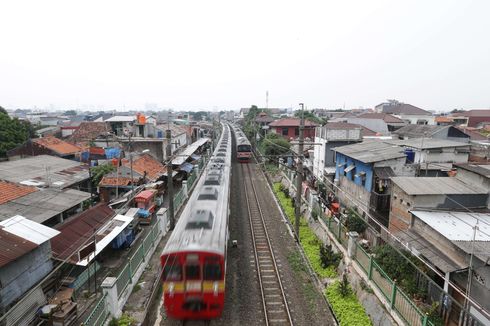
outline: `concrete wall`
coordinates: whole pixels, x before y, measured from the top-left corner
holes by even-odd
[[[374,173],[372,164],[366,164],[362,162],[355,160],[349,157],[337,152],[336,155],[336,173],[335,178],[340,180],[340,176],[345,177],[350,180],[361,188],[369,192],[372,190]],[[362,178],[359,176],[355,178],[355,174],[359,174],[359,172],[365,172],[365,183],[366,184],[362,185]],[[355,164],[356,168],[352,170],[345,175],[344,170],[352,164]]]
[[[434,116],[426,115],[407,115],[399,114],[401,115],[393,114],[395,116],[401,119],[410,123],[411,124],[417,124],[417,121],[422,120],[426,120],[428,125],[435,125],[435,118]]]
[[[466,170],[459,168],[456,175],[456,178],[466,183],[467,184],[475,185],[483,187],[485,189],[489,189],[489,197],[487,200],[487,208],[490,208],[490,179],[479,174]]]
[[[51,271],[53,267],[51,259],[51,249],[50,242],[47,241],[34,250],[14,261],[0,268],[0,311],[17,299],[21,296]]]
[[[370,200],[371,192],[366,190],[365,188],[352,182],[348,177],[341,176],[339,180],[339,187],[350,196],[345,195],[344,192],[340,191],[337,192],[337,196],[342,204],[351,208],[353,203],[352,198],[356,198],[358,203],[361,204],[363,210],[368,211],[369,209]]]
[[[416,150],[415,153],[414,162],[417,163],[427,163],[425,162],[432,163],[464,163],[468,162],[469,154],[469,146],[467,147],[468,153],[460,153],[456,152],[456,147],[450,147],[439,149],[442,151],[428,150],[422,150],[424,151]]]
[[[413,208],[413,200],[412,196],[409,196],[403,191],[395,184],[392,184],[392,191],[390,203],[389,224],[389,228],[390,232],[394,233],[398,232],[402,230],[407,230],[410,226],[412,222],[412,215],[409,211]]]

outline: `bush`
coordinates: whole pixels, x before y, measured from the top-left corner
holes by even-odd
[[[371,321],[367,315],[363,307],[358,300],[356,296],[352,292],[344,297],[340,295],[339,290],[340,282],[337,281],[331,285],[326,289],[325,294],[334,311],[335,314],[341,326],[359,325],[360,326],[368,325],[372,325]]]
[[[364,232],[365,231],[367,227],[367,223],[353,211],[351,210],[348,215],[346,223],[346,228],[347,226],[348,231],[354,231],[360,234]]]
[[[323,244],[320,243],[320,254],[321,264],[323,268],[326,268],[330,266],[337,268],[342,258],[342,254],[340,253],[336,253],[332,250],[332,246],[331,245]]]
[[[340,295],[345,298],[346,297],[353,292],[348,281],[347,276],[344,272],[342,275],[342,280],[340,281],[337,289]]]

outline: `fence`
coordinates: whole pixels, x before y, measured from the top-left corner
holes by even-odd
[[[77,298],[82,290],[85,283],[87,283],[88,279],[94,275],[100,268],[100,264],[96,261],[91,265],[80,274],[77,278],[73,284],[74,293],[74,297]]]
[[[192,185],[193,185],[197,178],[197,174],[195,168],[191,173],[187,179],[187,180],[188,189],[191,189]]]
[[[94,309],[91,313],[87,318],[83,324],[85,326],[100,326],[104,325],[105,321],[107,318],[109,313],[108,312],[106,308],[106,294],[104,294],[102,298],[98,301]]]
[[[184,197],[184,193],[183,189],[181,189],[175,194],[174,195],[173,201],[174,203],[174,210],[177,211],[178,211],[183,203],[185,198]]]

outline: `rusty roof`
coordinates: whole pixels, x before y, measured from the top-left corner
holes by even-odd
[[[26,186],[5,181],[0,180],[0,205],[10,201],[24,196],[33,192],[37,191],[37,188],[30,186]]]
[[[78,262],[78,257],[73,255],[77,253],[79,248],[86,243],[88,243],[90,238],[93,237],[97,230],[107,223],[116,213],[109,207],[103,204],[99,204],[75,216],[68,221],[57,228],[61,233],[52,239],[51,240],[51,245],[54,259],[64,260],[70,257],[70,261],[74,263]]]
[[[31,140],[36,144],[43,147],[47,148],[59,154],[64,155],[72,154],[80,152],[80,148],[72,144],[68,143],[53,136],[48,136]]]
[[[28,240],[21,237],[17,236],[2,229],[0,229],[0,247],[3,250],[0,250],[0,267],[2,267],[22,256],[38,247],[38,245]]]
[[[104,176],[99,183],[99,186],[105,187],[110,186],[127,186],[132,183],[131,182],[131,178],[127,177],[120,177]],[[134,178],[135,182],[138,179]]]
[[[111,130],[106,122],[82,122],[77,130],[70,136],[69,141],[76,143],[84,142],[88,142],[97,138],[101,135],[105,135]]]
[[[149,154],[143,154],[137,158],[133,159],[133,170],[137,172],[142,175],[146,173],[146,177],[151,181],[155,181],[162,176],[167,172],[167,168],[161,163]],[[123,165],[130,168],[130,162],[123,159]]]

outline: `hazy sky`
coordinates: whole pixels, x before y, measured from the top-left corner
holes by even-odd
[[[0,105],[10,109],[53,106],[74,108],[97,107],[116,109],[144,108],[146,103],[154,103],[163,108],[188,109],[231,109],[256,105],[265,106],[265,92],[269,90],[269,107],[295,107],[302,101],[309,107],[339,108],[372,107],[388,98],[394,98],[426,109],[445,110],[456,108],[490,108],[490,1],[446,0],[273,1],[269,0],[228,1],[162,1],[48,1],[0,1]]]

